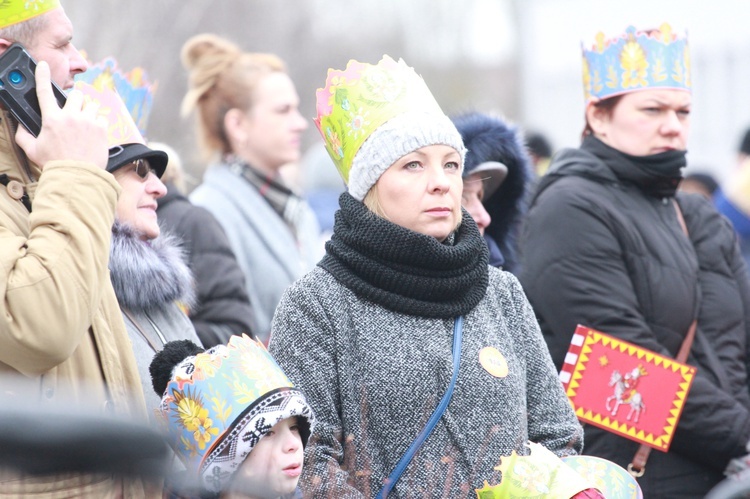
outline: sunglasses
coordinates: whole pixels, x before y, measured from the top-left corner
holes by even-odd
[[[135,166],[135,172],[141,180],[146,180],[150,173],[155,173],[148,160],[144,159],[139,159],[132,162]]]

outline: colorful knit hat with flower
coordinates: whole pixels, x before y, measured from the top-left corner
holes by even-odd
[[[0,3],[0,29],[29,20],[60,6],[59,0],[6,0]]]
[[[659,88],[691,91],[692,84],[690,59],[687,36],[678,37],[669,24],[665,23],[658,29],[639,31],[630,25],[621,36],[606,40],[604,33],[600,32],[596,35],[596,41],[589,51],[582,46],[583,58],[583,79],[585,103],[639,90]]]
[[[386,169],[403,156],[425,146],[442,144],[452,147],[464,157],[465,149],[460,135],[451,121],[443,112],[421,77],[402,60],[395,61],[385,54],[377,65],[350,60],[344,70],[329,69],[325,87],[317,90],[317,116],[314,121],[324,140],[327,150],[353,197],[361,201]]]
[[[197,473],[202,487],[211,492],[220,492],[228,486],[233,475],[261,438],[267,434],[276,423],[291,417],[297,418],[303,445],[308,441],[314,416],[302,392],[296,389],[262,344],[245,335],[232,336],[227,345],[219,345],[205,351],[187,340],[168,342],[162,351],[156,354],[150,366],[154,390],[163,397],[159,408],[160,416],[166,427],[168,441],[189,472]]]

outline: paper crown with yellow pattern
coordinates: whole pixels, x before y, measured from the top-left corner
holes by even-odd
[[[5,0],[0,3],[0,29],[19,23],[23,22],[43,14],[51,10],[60,6],[59,0]]]
[[[97,88],[107,88],[114,89],[121,98],[143,137],[147,136],[146,132],[149,118],[153,105],[153,97],[158,85],[156,82],[151,82],[146,71],[140,67],[136,67],[127,72],[120,69],[116,60],[109,56],[96,64],[90,64],[86,72],[75,75],[75,80],[87,82]]]
[[[496,485],[490,485],[486,480],[482,489],[475,489],[477,499],[504,499],[508,498],[529,499],[540,497],[571,498],[584,491],[595,489],[608,499],[643,499],[643,495],[637,482],[625,469],[610,461],[592,456],[569,456],[560,458],[540,444],[527,442],[530,451],[527,456],[522,456],[513,451],[510,456],[503,456],[499,465],[493,469],[502,472],[502,481]]]
[[[202,486],[209,491],[219,492],[229,484],[233,475],[260,439],[267,434],[276,423],[291,417],[297,417],[303,444],[307,443],[314,415],[303,394],[294,386],[262,344],[246,336],[232,336],[227,345],[219,345],[196,355],[187,357],[174,367],[159,408],[161,417],[166,424],[170,444],[189,472],[198,474]],[[169,342],[161,353],[156,355],[169,355]],[[150,370],[154,377],[153,362]]]
[[[168,155],[162,151],[153,150],[146,146],[145,140],[133,117],[132,111],[127,106],[117,88],[116,79],[103,72],[98,74],[94,73],[85,77],[76,78],[74,88],[83,93],[86,102],[94,102],[99,106],[98,113],[107,123],[107,133],[109,152],[107,170],[112,172],[139,159],[147,159],[151,167],[158,177],[162,177],[168,162]]]
[[[659,29],[638,31],[631,25],[622,35],[608,40],[601,31],[596,36],[596,41],[589,51],[582,45],[583,59],[583,77],[584,95],[586,103],[638,90],[659,88],[691,91],[692,86],[689,50],[686,36],[677,36],[669,24],[663,23]]]
[[[451,146],[463,156],[465,149],[460,136],[451,121],[443,112],[422,78],[401,59],[397,62],[385,54],[376,65],[350,60],[344,70],[329,69],[325,86],[316,91],[317,115],[314,121],[324,140],[327,150],[353,197],[362,200],[369,189],[390,165],[404,155],[425,146],[439,144]]]

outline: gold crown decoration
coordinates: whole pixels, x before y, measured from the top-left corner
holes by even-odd
[[[120,69],[116,60],[110,56],[97,63],[89,65],[88,70],[75,76],[75,81],[83,81],[99,89],[107,87],[117,92],[131,115],[142,136],[146,137],[146,132],[148,121],[153,105],[153,96],[158,86],[157,82],[151,82],[145,70],[138,66],[127,72]]]
[[[674,89],[690,91],[692,86],[690,57],[687,36],[677,36],[669,24],[663,23],[659,29],[637,31],[633,26],[628,27],[624,33],[612,39],[607,39],[602,31],[597,34],[595,44],[588,50],[582,46],[584,95],[586,103],[638,90],[658,88]]]
[[[376,66],[351,59],[344,70],[329,69],[325,86],[316,91],[317,115],[314,121],[324,140],[326,148],[343,179],[348,184],[353,159],[362,145],[376,129],[392,118],[408,111],[417,111],[444,117],[443,112],[422,78],[400,58],[398,62],[385,54]]]
[[[29,20],[60,6],[59,0],[4,0],[0,2],[0,29]]]
[[[74,89],[79,90],[84,96],[84,100],[87,104],[92,102],[98,105],[97,116],[101,116],[106,120],[107,128],[108,148],[133,143],[145,144],[145,140],[140,133],[129,111],[117,92],[113,89],[106,86],[97,87],[82,81],[75,81]]]

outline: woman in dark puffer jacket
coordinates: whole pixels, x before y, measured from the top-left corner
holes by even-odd
[[[698,369],[668,453],[652,451],[644,475],[638,479],[646,497],[702,498],[722,478],[729,461],[745,454],[750,432],[750,394],[748,390],[748,352],[750,328],[750,282],[731,225],[702,197],[676,192],[685,159],[691,101],[687,40],[672,35],[667,24],[659,30],[638,33],[632,27],[622,36],[584,52],[587,124],[581,148],[561,151],[554,159],[549,173],[542,179],[532,200],[521,241],[522,268],[521,281],[538,318],[556,366],[560,368],[578,323],[674,358],[695,319],[698,329],[687,361]],[[588,425],[585,429],[585,452],[628,466],[639,444]],[[662,77],[653,72],[632,73],[624,67],[671,68]],[[613,75],[612,86],[597,84],[599,75]]]

